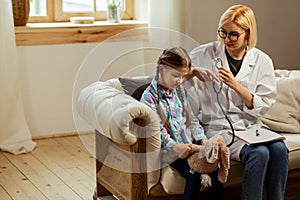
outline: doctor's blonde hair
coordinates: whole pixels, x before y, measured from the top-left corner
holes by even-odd
[[[255,17],[254,13],[251,8],[248,7],[243,5],[234,5],[227,9],[222,15],[219,22],[218,28],[222,27],[225,24],[230,22],[234,22],[235,23],[243,29],[246,30],[247,38],[246,36],[247,40],[248,49],[250,49],[256,46],[257,40],[257,26]],[[224,41],[219,38],[219,41]]]

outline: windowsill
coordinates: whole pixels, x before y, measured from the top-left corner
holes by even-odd
[[[99,42],[106,40],[108,38],[124,31],[140,28],[145,28],[148,27],[148,22],[143,21],[129,20],[124,20],[119,23],[110,23],[106,21],[96,21],[92,24],[74,24],[69,22],[51,23],[29,23],[25,26],[15,27],[16,42],[17,46],[43,45],[60,44],[82,43]],[[140,35],[136,38],[140,39],[140,37],[144,38],[145,30],[140,33]],[[133,40],[133,36],[127,35]]]

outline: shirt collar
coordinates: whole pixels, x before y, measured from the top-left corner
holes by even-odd
[[[161,95],[165,96],[167,98],[172,98],[174,95],[175,90],[173,90],[175,89],[171,90],[170,94],[167,94],[166,90],[165,90],[161,87],[160,86],[160,91]],[[155,76],[152,81],[152,85],[154,90],[156,93],[157,95],[158,88],[158,84],[156,78],[155,80]]]

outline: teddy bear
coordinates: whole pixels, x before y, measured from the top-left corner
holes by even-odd
[[[222,183],[226,183],[230,167],[230,153],[229,149],[226,145],[224,140],[222,136],[216,135],[208,140],[200,147],[198,151],[192,154],[188,159],[188,163],[191,168],[191,172],[197,172],[201,173],[201,184],[206,187],[211,186],[211,179],[208,174],[214,171],[219,167],[218,180]]]

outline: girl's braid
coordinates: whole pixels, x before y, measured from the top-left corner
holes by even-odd
[[[189,109],[187,109],[186,105],[184,103],[183,92],[180,86],[179,85],[176,89],[176,91],[181,102],[183,107],[184,113],[186,116],[186,121],[185,123],[187,127],[190,126],[192,119],[192,115]]]
[[[170,129],[170,124],[160,104],[160,87],[158,83],[159,75],[159,65],[158,65],[156,70],[156,74],[155,78],[157,82],[157,105],[158,113],[161,119],[164,123],[164,126],[169,134],[170,134],[171,137],[172,135]]]

